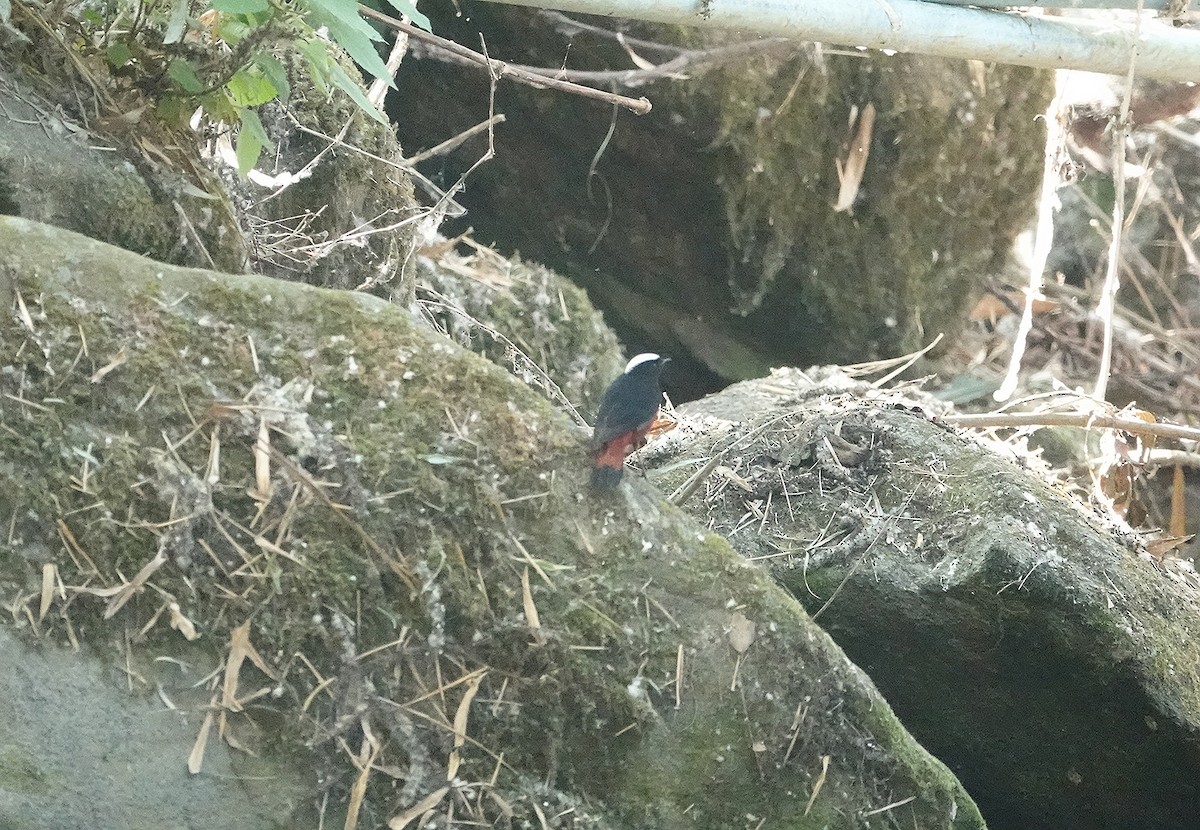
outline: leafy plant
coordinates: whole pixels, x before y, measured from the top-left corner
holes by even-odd
[[[387,125],[387,118],[367,99],[360,82],[344,69],[330,48],[336,43],[369,75],[393,83],[374,45],[382,38],[359,14],[357,0],[211,0],[207,8],[193,17],[191,0],[141,3],[118,0],[113,4],[87,7],[81,14],[87,37],[115,72],[153,94],[158,115],[170,123],[185,124],[199,108],[209,120],[233,128],[239,172],[245,175],[272,144],[257,111],[264,103],[289,97],[288,75],[278,55],[290,52],[304,57],[317,88],[336,88],[344,92],[369,116]],[[412,0],[387,0],[420,27],[430,29],[428,18],[416,10]]]

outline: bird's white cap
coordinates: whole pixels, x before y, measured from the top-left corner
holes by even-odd
[[[635,368],[640,365],[648,362],[660,360],[660,355],[653,353],[643,353],[635,356],[630,360],[625,368],[624,373],[628,374]]]

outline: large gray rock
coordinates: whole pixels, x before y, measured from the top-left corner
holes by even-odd
[[[722,463],[686,507],[775,575],[876,682],[908,728],[962,777],[992,828],[1065,830],[1195,827],[1200,810],[1200,584],[1183,562],[1157,564],[1067,492],[971,439],[931,422],[922,410],[929,399],[879,391],[835,373],[783,370],[681,408],[682,427],[648,452],[651,478],[669,491],[716,454]]]
[[[54,599],[40,627],[44,638],[103,642],[145,639],[132,656],[179,655],[185,646],[166,609],[173,600],[199,630],[195,648],[227,666],[214,704],[236,724],[259,724],[260,732],[234,736],[243,746],[280,745],[316,769],[310,805],[325,812],[324,826],[401,826],[405,817],[522,826],[720,830],[767,827],[886,828],[896,819],[924,828],[982,829],[976,806],[951,774],[908,735],[868,679],[769,577],[637,479],[605,498],[587,493],[586,435],[536,393],[495,365],[419,325],[409,313],[377,298],[272,280],[169,267],[48,226],[0,216],[0,301],[18,309],[0,341],[0,516],[15,517],[0,555],[0,591],[37,597],[45,564],[58,568],[70,600]],[[125,587],[128,602],[86,592]]]
[[[161,125],[147,111],[142,113],[143,122],[116,123],[120,138],[105,136],[72,119],[47,90],[53,83],[33,81],[14,67],[17,59],[5,53],[0,60],[0,93],[5,103],[0,112],[0,214],[15,215],[54,225],[169,262],[240,273],[246,266],[247,248],[223,185],[197,159],[181,151],[177,166],[163,165],[144,150],[145,145],[128,139],[135,129],[148,145],[160,141]]]
[[[175,828],[182,830],[281,830],[306,826],[296,812],[312,800],[308,773],[290,759],[258,758],[232,751],[217,739],[207,745],[200,774],[189,775],[187,761],[204,718],[196,709],[169,709],[164,701],[185,702],[188,688],[204,676],[182,676],[176,663],[163,672],[174,677],[159,686],[163,696],[148,695],[142,683],[136,695],[129,690],[134,684],[108,660],[47,645],[35,649],[5,629],[0,629],[0,694],[6,713],[0,721],[0,827],[28,830],[71,830]]]
[[[451,251],[438,258],[417,256],[416,265],[420,281],[418,307],[436,328],[467,348],[484,355],[560,404],[572,405],[586,418],[593,416],[607,384],[622,371],[625,363],[619,343],[583,290],[550,269],[515,258],[506,260],[496,255],[463,257]]]

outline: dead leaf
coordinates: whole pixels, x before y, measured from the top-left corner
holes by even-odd
[[[118,589],[108,604],[103,616],[107,620],[114,616],[167,560],[165,548],[159,550],[154,557],[143,566],[130,582]]]
[[[211,707],[205,717],[188,759],[188,769],[190,774],[194,775],[199,773],[202,769],[203,757],[214,719],[214,714]],[[215,696],[210,703],[210,707],[216,703]]]
[[[858,195],[867,164],[875,117],[875,109],[872,103],[868,102],[863,109],[858,121],[858,128],[848,151],[845,163],[838,163],[838,174],[840,186],[837,202],[834,208],[834,212],[845,212],[850,211]]]
[[[42,576],[41,595],[38,620],[42,622],[48,611],[52,600],[56,579],[56,566],[52,563],[45,563],[42,569]]]
[[[991,291],[983,295],[969,314],[969,319],[974,322],[986,321],[994,325],[999,320],[1009,315],[1017,313],[1014,309],[1022,309],[1025,304],[1026,293],[1022,290],[1004,291],[1001,297]],[[1059,307],[1059,302],[1038,296],[1033,299],[1032,313],[1037,316],[1057,311]]]
[[[346,818],[344,824],[344,830],[356,830],[360,812],[371,771],[382,750],[382,745],[378,745],[364,736],[362,749],[364,757],[360,762],[359,774],[351,788],[348,801]]]
[[[807,816],[811,810],[820,791],[825,781],[831,758],[828,754],[821,757],[822,769],[814,785],[812,793],[806,805],[804,813]]]
[[[730,643],[738,654],[742,654],[748,649],[755,639],[756,624],[747,618],[739,612],[735,612],[731,617],[729,636]]]
[[[639,69],[649,71],[658,68],[655,64],[637,54],[627,42],[623,33],[618,31],[616,35],[617,42],[623,48],[630,59]]]
[[[278,675],[269,667],[250,641],[250,621],[248,620],[230,632],[230,651],[226,662],[224,679],[222,689],[222,706],[229,711],[241,711],[242,707],[237,698],[237,690],[240,671],[245,659],[249,658],[253,664],[269,677],[278,681]]]
[[[645,440],[648,441],[652,439],[675,429],[678,425],[677,421],[670,417],[660,412],[648,430],[645,436]]]
[[[457,773],[461,760],[459,751],[466,741],[469,714],[470,706],[479,689],[486,672],[480,671],[469,681],[462,698],[457,708],[453,724],[454,730],[453,748],[450,756],[447,773],[447,781],[453,781]]]
[[[16,289],[15,294],[18,310],[18,316],[22,323],[31,334],[36,333],[32,319],[20,291]]]
[[[270,468],[270,456],[271,446],[269,430],[265,418],[260,420],[258,435],[253,447],[255,482],[255,488],[248,494],[256,500],[265,502],[270,499],[271,491]]]
[[[529,570],[526,566],[522,573],[522,593],[524,609],[527,624],[532,631],[536,645],[544,645],[546,641],[545,635],[542,631],[538,612],[532,596],[529,578]]]
[[[743,491],[748,493],[753,492],[753,488],[749,481],[739,475],[732,469],[724,465],[718,465],[714,472],[724,478]]]
[[[1152,539],[1144,539],[1143,542],[1148,553],[1161,560],[1166,554],[1188,542],[1193,538],[1195,534],[1188,535],[1169,536]]]

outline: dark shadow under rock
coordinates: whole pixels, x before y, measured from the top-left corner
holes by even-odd
[[[834,375],[810,376],[788,369],[682,408],[682,427],[647,455],[652,477],[669,492],[712,456],[729,450],[688,506],[747,555],[767,565],[879,686],[909,729],[961,777],[993,828],[1059,830],[1194,827],[1200,810],[1200,597],[1194,572],[1181,562],[1156,563],[1061,489],[974,441],[928,420],[916,401]]]
[[[654,110],[640,118],[582,98],[499,82],[490,108],[488,76],[476,69],[439,63],[414,43],[389,105],[409,150],[431,147],[485,119],[492,110],[508,117],[495,131],[496,158],[474,171],[461,201],[478,236],[554,268],[585,287],[626,343],[675,356],[682,400],[693,398],[728,381],[760,376],[781,363],[860,360],[917,350],[939,330],[952,340],[980,289],[978,275],[1003,269],[1015,235],[1032,214],[1041,173],[1042,127],[1038,119],[1050,97],[1050,74],[1030,69],[901,55],[891,57],[821,53],[802,43],[766,39],[756,55],[681,79],[620,90],[652,99]],[[449,3],[428,3],[438,33],[476,47],[483,36],[492,57],[511,62],[574,69],[628,68],[630,58],[621,45],[528,10],[479,3],[466,15]],[[725,47],[745,34],[593,20],[601,26],[626,26],[630,34],[672,44],[647,53],[657,62],[681,48]],[[876,116],[865,137],[870,157],[851,210],[837,211],[839,172],[868,105]],[[481,157],[487,144],[481,135],[450,154],[425,161],[422,172],[448,185]]]

